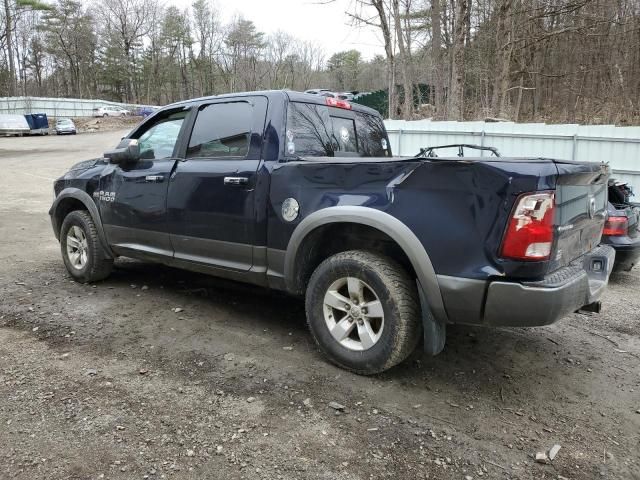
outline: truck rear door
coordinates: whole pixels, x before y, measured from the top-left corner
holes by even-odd
[[[207,102],[199,107],[182,160],[177,165],[170,179],[167,205],[168,215],[168,226],[175,259],[214,267],[245,271],[250,269],[253,264],[253,248],[256,243],[256,217],[254,192],[257,180],[257,171],[261,161],[262,140],[268,100],[264,96],[243,96]]]

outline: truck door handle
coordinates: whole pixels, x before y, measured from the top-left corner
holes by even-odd
[[[159,183],[163,181],[164,180],[164,176],[162,175],[149,175],[145,177],[145,181],[148,182],[152,182]]]
[[[242,185],[247,185],[248,183],[248,178],[246,177],[224,177],[224,185],[231,185],[235,186]]]

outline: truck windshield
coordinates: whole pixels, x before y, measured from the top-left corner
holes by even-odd
[[[377,157],[392,156],[384,124],[379,117],[360,112],[310,103],[290,102],[288,107],[285,151],[288,156],[302,157],[306,156]]]

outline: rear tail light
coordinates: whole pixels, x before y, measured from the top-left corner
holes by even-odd
[[[326,97],[326,103],[328,106],[346,109],[350,111],[352,107],[351,105],[348,101],[344,100],[340,100],[335,98],[330,97]]]
[[[613,216],[606,219],[603,231],[603,235],[612,236],[623,236],[627,235],[628,231],[628,217]]]
[[[554,233],[555,196],[553,192],[539,193],[522,195],[517,201],[508,225],[501,247],[501,257],[519,260],[537,261],[545,260],[550,257]]]

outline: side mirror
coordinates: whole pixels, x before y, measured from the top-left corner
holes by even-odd
[[[109,160],[110,163],[117,164],[131,162],[137,162],[140,158],[140,147],[137,139],[123,139],[118,145],[116,149],[105,152],[104,157]]]

